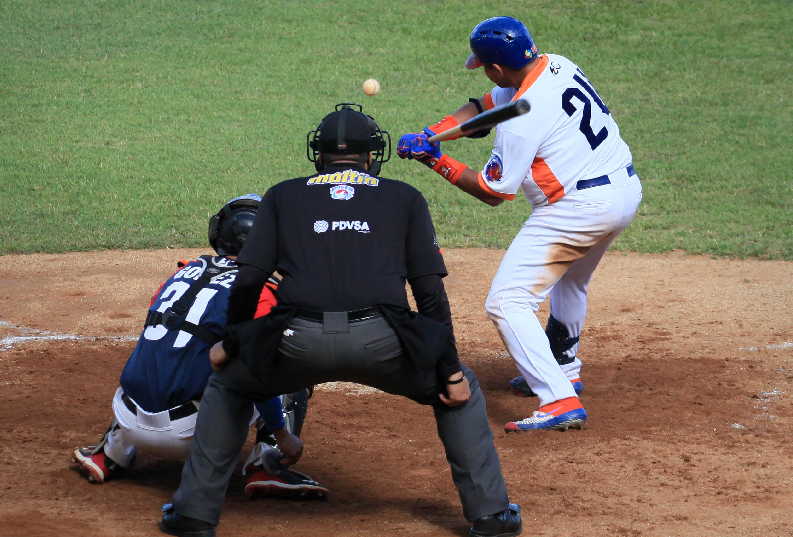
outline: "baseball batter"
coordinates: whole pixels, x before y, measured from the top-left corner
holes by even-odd
[[[587,287],[595,269],[610,244],[633,219],[642,199],[642,188],[632,162],[632,156],[608,107],[584,72],[570,60],[557,54],[541,54],[525,25],[513,17],[494,17],[478,23],[469,36],[471,53],[465,65],[472,70],[483,66],[484,73],[497,87],[479,99],[473,99],[445,118],[419,132],[400,137],[398,156],[421,161],[462,190],[492,206],[514,199],[519,191],[532,205],[532,212],[510,245],[491,284],[485,307],[521,375],[509,382],[515,391],[539,397],[539,408],[526,418],[506,423],[506,431],[581,428],[588,416],[577,395],[583,390],[578,344],[587,309]],[[479,172],[441,152],[440,143],[428,143],[428,137],[458,125],[485,110],[521,98],[529,100],[531,111],[496,126],[494,145],[489,159]],[[535,313],[545,297],[550,297],[550,317],[544,331]],[[486,136],[482,131],[470,137]]]
[[[255,193],[232,199],[209,222],[209,242],[219,255],[206,255],[188,262],[180,262],[178,271],[165,281],[152,298],[141,335],[123,370],[112,404],[115,419],[98,445],[75,449],[72,456],[91,482],[100,483],[117,476],[132,465],[138,448],[166,457],[182,459],[187,457],[194,433],[200,400],[211,372],[208,354],[211,345],[221,340],[226,322],[230,291],[238,272],[236,257],[252,227],[261,198]],[[259,494],[304,495],[324,495],[326,489],[305,475],[283,468],[274,457],[293,456],[302,450],[302,443],[298,437],[307,406],[307,391],[255,403],[251,418],[251,424],[261,416],[256,445],[245,465],[246,480],[245,492],[249,497]],[[266,315],[276,303],[275,289],[278,282],[272,279],[259,295],[256,316]],[[282,401],[286,402],[289,420],[285,422]]]

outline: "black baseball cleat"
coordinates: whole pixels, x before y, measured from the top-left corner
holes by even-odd
[[[268,496],[299,499],[327,499],[328,489],[305,474],[293,470],[283,469],[270,472],[261,466],[252,465],[246,468],[246,476],[244,488],[244,495],[249,498]]]
[[[207,522],[200,520],[180,515],[174,511],[173,505],[169,503],[164,505],[162,509],[163,515],[159,525],[160,530],[164,533],[180,537],[216,537],[215,526]]]
[[[522,524],[519,505],[511,503],[505,510],[495,514],[484,516],[474,521],[469,531],[470,537],[514,537],[519,535],[522,530]]]

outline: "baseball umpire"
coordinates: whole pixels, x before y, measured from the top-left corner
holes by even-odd
[[[580,374],[582,363],[576,352],[587,309],[587,289],[593,273],[610,244],[634,218],[642,197],[641,184],[633,166],[631,154],[610,111],[582,70],[570,60],[557,54],[541,54],[525,24],[511,17],[494,17],[476,24],[469,37],[471,52],[465,66],[471,70],[482,66],[484,73],[497,87],[479,99],[473,99],[421,133],[406,134],[399,139],[398,156],[416,159],[432,168],[455,186],[493,207],[522,193],[532,205],[532,212],[510,245],[491,284],[485,307],[521,374],[509,382],[516,391],[539,397],[539,408],[528,417],[505,424],[506,431],[581,428],[588,416],[577,395],[584,389]],[[497,125],[491,156],[479,173],[442,152],[439,143],[428,143],[428,137],[457,125],[487,109],[523,98],[531,103],[531,112]],[[550,316],[544,332],[535,312],[550,295]],[[480,131],[474,138],[488,134]]]
[[[486,414],[485,401],[476,376],[457,359],[450,310],[442,280],[446,273],[426,201],[419,191],[405,183],[378,176],[382,165],[390,155],[390,137],[357,105],[341,103],[307,137],[307,157],[314,162],[318,174],[280,182],[265,194],[251,236],[239,256],[240,274],[231,293],[228,338],[213,347],[210,357],[217,372],[211,377],[200,408],[196,437],[172,503],[165,506],[160,528],[167,534],[200,537],[214,536],[233,462],[245,439],[245,401],[329,381],[353,381],[432,405],[436,421],[472,536],[515,536],[521,532],[520,506],[509,502]],[[268,317],[252,320],[256,296],[274,269],[283,275],[279,305]],[[420,313],[409,311],[404,281],[409,282]]]
[[[231,199],[210,219],[208,229],[209,242],[217,254],[178,263],[179,269],[163,283],[152,297],[140,337],[124,368],[112,404],[114,420],[98,444],[75,449],[72,454],[80,469],[93,483],[101,483],[120,476],[133,465],[137,451],[142,448],[153,454],[180,459],[186,457],[193,437],[200,399],[211,372],[209,349],[224,334],[231,286],[239,271],[235,260],[252,227],[261,198],[254,193]],[[255,402],[258,418],[257,442],[244,466],[246,495],[323,496],[327,490],[304,474],[283,468],[274,458],[281,455],[294,456],[303,446],[298,437],[307,408],[307,391],[303,389],[282,397],[272,397]],[[277,280],[271,279],[256,297],[256,316],[266,315],[276,303]]]

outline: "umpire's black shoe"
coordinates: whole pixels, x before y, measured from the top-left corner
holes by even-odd
[[[485,516],[475,520],[469,531],[470,537],[514,537],[519,535],[522,530],[522,523],[520,513],[520,506],[517,504],[509,504],[508,508],[501,512],[491,515]]]
[[[180,537],[216,537],[215,526],[207,522],[200,520],[180,515],[174,511],[172,504],[165,504],[163,507],[163,515],[159,525],[160,530],[164,533]]]

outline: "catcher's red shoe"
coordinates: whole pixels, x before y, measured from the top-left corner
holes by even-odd
[[[263,496],[302,499],[325,499],[329,490],[305,474],[293,470],[285,469],[270,473],[260,466],[251,466],[246,469],[244,492],[246,497],[251,498]]]
[[[87,476],[88,481],[99,484],[103,483],[112,477],[116,477],[123,472],[123,468],[106,456],[100,446],[86,446],[88,447],[76,448],[73,453],[73,460],[78,463],[80,471]]]

